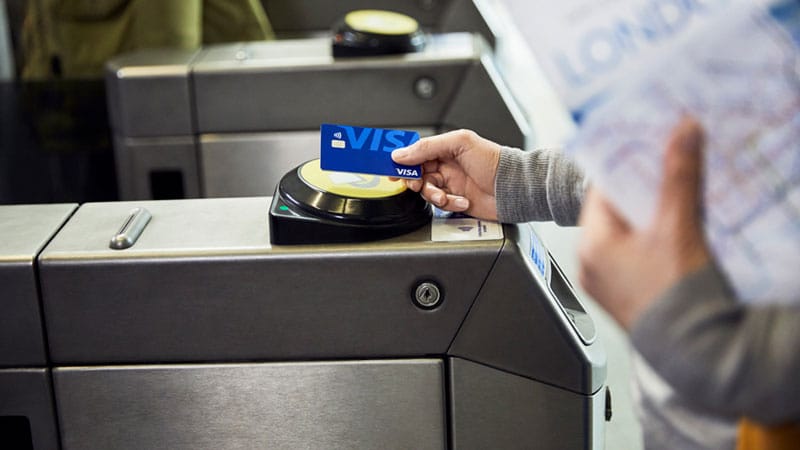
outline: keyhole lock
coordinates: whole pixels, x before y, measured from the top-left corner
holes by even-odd
[[[443,297],[440,287],[435,283],[430,281],[426,281],[418,284],[414,292],[413,298],[416,305],[421,308],[426,309],[432,309],[436,307],[441,303]]]

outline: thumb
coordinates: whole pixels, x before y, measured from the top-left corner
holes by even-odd
[[[663,169],[663,178],[660,191],[660,198],[656,217],[667,227],[694,225],[699,225],[700,219],[699,209],[702,192],[702,168],[703,164],[702,151],[704,144],[704,136],[700,124],[692,118],[685,118],[672,130],[664,156]]]

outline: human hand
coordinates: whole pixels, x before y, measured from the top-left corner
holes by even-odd
[[[392,159],[397,163],[407,165],[422,164],[422,179],[404,180],[408,188],[420,193],[425,199],[443,210],[461,212],[483,219],[496,220],[497,214],[494,183],[500,156],[500,146],[468,130],[459,130],[421,139],[408,147],[392,151]]]
[[[629,329],[642,312],[666,290],[686,275],[705,266],[711,258],[704,238],[700,213],[703,135],[699,124],[691,119],[685,119],[672,131],[664,157],[664,168],[657,209],[651,224],[643,229],[633,229],[596,189],[590,189],[586,197],[579,222],[584,232],[579,247],[579,278],[584,289],[610,313],[623,328]]]

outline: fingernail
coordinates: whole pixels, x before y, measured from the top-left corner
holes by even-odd
[[[391,155],[394,160],[405,158],[408,154],[408,150],[405,148],[402,149],[394,150]]]
[[[700,150],[704,144],[704,135],[701,124],[692,118],[684,118],[682,122],[680,123],[679,128],[681,136],[684,146],[694,151]]]
[[[434,193],[431,198],[433,202],[437,205],[441,205],[443,203],[444,199],[444,195],[441,193]]]
[[[460,197],[455,199],[454,200],[454,204],[457,208],[462,209],[467,209],[469,206],[469,202],[466,198]]]
[[[695,151],[702,149],[704,145],[704,140],[705,138],[701,128],[697,123],[694,123],[690,129],[689,143]]]

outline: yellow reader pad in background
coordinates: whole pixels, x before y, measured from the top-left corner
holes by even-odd
[[[348,13],[345,17],[345,23],[353,29],[358,31],[382,35],[407,35],[417,32],[419,28],[418,22],[414,19],[406,15],[394,12],[381,10],[359,10]]]
[[[387,177],[372,175],[357,174],[345,172],[323,171],[320,167],[320,159],[315,159],[304,164],[300,169],[299,175],[304,182],[317,190],[345,197],[369,199],[385,198],[397,195],[405,191],[407,186],[401,181],[390,181]]]

